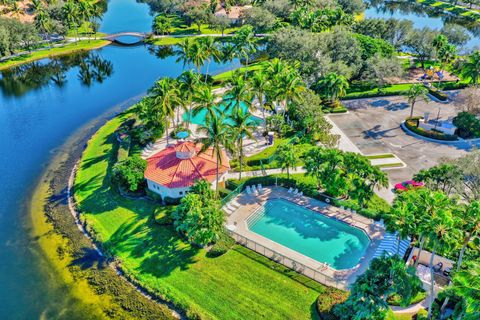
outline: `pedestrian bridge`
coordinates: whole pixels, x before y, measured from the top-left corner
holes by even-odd
[[[149,35],[149,33],[133,32],[120,32],[118,33],[110,34],[103,37],[104,40],[108,40],[116,43],[122,45],[136,45],[144,42],[144,41]],[[126,42],[121,40],[122,37],[132,37],[137,39],[139,41],[131,42]]]

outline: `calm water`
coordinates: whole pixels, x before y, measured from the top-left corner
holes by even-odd
[[[268,200],[260,213],[261,217],[249,227],[251,231],[318,261],[327,263],[337,269],[346,269],[354,267],[365,253],[370,241],[363,231],[319,214],[284,200]]]
[[[36,247],[25,228],[28,210],[25,206],[32,188],[56,150],[71,135],[85,124],[117,106],[124,104],[128,105],[147,90],[156,79],[163,76],[178,76],[182,71],[182,65],[176,62],[171,49],[159,48],[152,50],[144,46],[130,47],[109,46],[90,53],[51,60],[45,60],[26,65],[0,74],[0,176],[2,180],[0,190],[0,319],[18,319],[59,318],[69,298],[64,292],[52,291],[49,284],[56,279],[50,279],[37,268]],[[125,16],[130,15],[133,1],[117,0],[110,2],[120,12],[119,3],[127,4]],[[212,63],[210,69],[213,73],[227,70],[239,63],[235,61],[232,65],[224,66]],[[140,28],[151,24],[144,21],[152,18],[148,15],[142,19],[130,17]],[[110,10],[105,20],[106,28],[116,28],[110,21]],[[143,9],[135,14],[148,13]],[[81,314],[77,317],[85,319]]]
[[[412,20],[415,28],[422,28],[427,27],[438,30],[442,28],[447,23],[463,26],[471,38],[464,46],[464,51],[471,51],[474,49],[480,49],[480,32],[478,23],[474,23],[465,19],[459,19],[436,10],[427,10],[427,8],[418,4],[406,3],[397,4],[398,3],[379,5],[368,8],[365,12],[365,18],[379,18],[388,19],[390,18]]]
[[[152,19],[148,5],[143,3],[139,3],[134,0],[108,0],[108,10],[104,15],[101,24],[100,32],[109,33],[109,34],[128,31],[141,32],[151,32]]]

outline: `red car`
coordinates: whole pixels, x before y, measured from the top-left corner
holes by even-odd
[[[396,192],[406,191],[411,188],[419,188],[424,186],[424,183],[422,182],[417,182],[413,180],[410,180],[395,184],[394,188]]]

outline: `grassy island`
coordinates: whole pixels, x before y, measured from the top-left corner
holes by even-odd
[[[47,48],[13,57],[7,60],[0,62],[0,70],[6,69],[26,63],[42,59],[58,56],[70,54],[75,52],[84,51],[94,50],[110,44],[112,42],[105,40],[83,40],[81,41],[67,44],[59,47]]]
[[[116,160],[118,146],[115,137],[115,131],[129,115],[123,114],[110,121],[97,132],[89,142],[79,165],[75,181],[75,197],[81,212],[81,217],[102,244],[105,250],[120,260],[125,272],[136,279],[145,288],[160,295],[186,310],[189,315],[199,315],[203,318],[244,319],[264,318],[277,319],[293,318],[298,319],[316,318],[314,308],[315,300],[319,294],[335,294],[336,290],[324,287],[278,265],[241,247],[235,247],[223,256],[212,258],[206,257],[206,250],[193,247],[183,241],[174,230],[172,226],[162,226],[155,223],[153,217],[157,205],[147,200],[131,200],[121,197],[110,183],[110,171]]]

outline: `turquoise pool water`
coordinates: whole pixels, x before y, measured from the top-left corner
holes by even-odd
[[[262,208],[249,218],[248,225],[250,230],[262,236],[320,262],[325,262],[337,270],[351,268],[358,264],[361,258],[365,253],[370,243],[368,236],[361,230],[330,218],[285,200],[276,199],[267,201]]]
[[[192,113],[191,122],[194,124],[200,125],[204,125],[207,113],[206,109],[201,111],[194,116]],[[231,115],[233,108],[234,107],[228,108],[227,104],[223,104],[219,105],[219,111],[223,113],[227,118],[225,119],[225,123],[230,124],[232,124],[232,121],[227,117]],[[263,120],[262,119],[252,115],[250,119],[255,122],[259,125],[261,124]],[[185,112],[183,116],[183,120],[186,121],[188,120],[189,113]],[[244,111],[248,111],[248,107],[246,104],[242,104],[241,106]],[[219,114],[219,112],[216,113]]]

